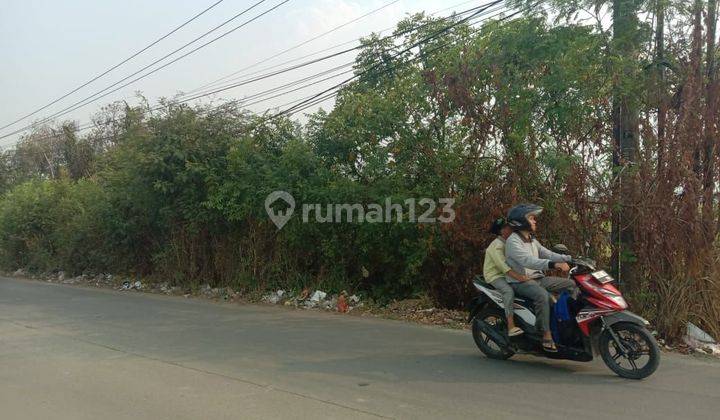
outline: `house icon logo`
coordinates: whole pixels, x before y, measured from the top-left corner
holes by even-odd
[[[275,191],[268,195],[265,201],[265,208],[267,213],[271,220],[276,226],[278,230],[282,229],[292,216],[295,208],[295,201],[292,195],[285,191]],[[273,204],[280,200],[284,201],[288,207],[283,211],[273,209]]]

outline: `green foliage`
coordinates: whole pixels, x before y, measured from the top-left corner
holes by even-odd
[[[113,250],[107,246],[106,233],[103,228],[112,214],[105,192],[92,180],[84,180],[74,183],[67,180],[47,181],[28,181],[16,187],[6,195],[0,208],[0,256],[3,266],[10,268],[27,267],[34,270],[50,270],[63,269],[73,273],[80,273],[87,269],[101,271],[112,267]]]
[[[113,124],[110,146],[92,136],[77,140],[71,130],[65,130],[65,150],[78,150],[76,144],[103,145],[92,158],[93,181],[33,181],[31,190],[45,199],[33,213],[8,204],[6,233],[19,230],[8,214],[15,210],[34,220],[36,214],[55,217],[36,229],[44,244],[35,246],[33,240],[6,243],[7,264],[79,269],[107,267],[111,260],[118,270],[158,275],[191,286],[206,282],[251,289],[273,287],[323,287],[331,290],[362,289],[381,299],[409,296],[432,289],[442,292],[441,282],[464,283],[464,274],[447,274],[449,267],[466,263],[457,257],[456,238],[436,225],[397,223],[301,223],[302,203],[325,205],[335,203],[385,204],[386,199],[402,204],[407,216],[407,199],[452,197],[469,201],[489,184],[512,185],[513,189],[500,189],[509,196],[485,205],[499,208],[516,196],[541,199],[551,209],[584,157],[572,157],[570,140],[594,124],[605,103],[596,99],[606,88],[605,80],[594,77],[603,68],[597,53],[603,40],[584,27],[548,28],[541,19],[522,19],[510,25],[489,25],[477,34],[464,24],[411,52],[404,49],[439,32],[448,23],[416,14],[399,23],[396,33],[408,33],[398,45],[377,37],[367,38],[354,66],[360,80],[343,89],[332,112],[312,115],[304,128],[283,118],[266,121],[229,106],[213,110],[170,103],[149,115],[141,108],[124,110],[124,118]],[[298,204],[298,214],[279,232],[265,214],[264,199],[275,190],[290,191]],[[56,168],[46,168],[38,158],[36,177],[58,172],[77,173],[67,158]],[[36,140],[26,143],[39,151],[22,155],[37,157],[46,155],[46,144]],[[464,299],[461,292],[443,299],[453,306]],[[11,194],[30,194],[23,185]],[[464,234],[484,237],[484,229]]]
[[[43,128],[24,139],[15,151],[0,154],[0,264],[6,268],[26,267],[37,270],[112,271],[157,276],[191,288],[207,283],[247,290],[321,288],[327,291],[364,291],[378,301],[427,294],[440,305],[460,307],[469,299],[469,280],[481,270],[488,223],[518,201],[533,201],[545,206],[540,233],[545,242],[562,242],[578,252],[589,242],[594,257],[605,263],[618,246],[608,238],[617,199],[611,190],[618,167],[613,166],[612,98],[619,90],[648,115],[654,112],[646,91],[650,79],[641,65],[651,55],[647,28],[637,23],[631,41],[611,38],[608,28],[526,17],[509,22],[485,24],[480,30],[461,24],[424,45],[405,51],[409,46],[438,33],[448,22],[417,14],[401,21],[394,34],[406,34],[396,42],[374,36],[364,39],[353,69],[359,78],[342,89],[332,110],[313,113],[303,126],[286,118],[258,117],[235,107],[195,107],[164,101],[160,110],[148,111],[148,107],[109,106],[98,119],[113,123],[80,138],[73,127]],[[654,167],[658,142],[653,139],[653,116],[644,121],[642,160],[625,174],[639,190],[638,207],[656,192],[674,205],[647,208],[670,208],[656,218],[633,218],[638,235],[647,248],[620,251],[621,260],[637,263],[643,274],[635,284],[650,291],[634,295],[647,315],[662,313],[657,298],[675,289],[655,278],[680,278],[686,266],[698,279],[704,263],[689,255],[680,258],[671,241],[652,234],[678,214],[693,214],[699,200],[688,194],[701,183],[691,178],[701,166],[662,173]],[[457,217],[451,224],[386,223],[317,223],[314,214],[303,224],[303,204],[372,204],[399,203],[408,213],[407,199],[454,197]],[[698,48],[694,60],[687,57],[689,37],[679,36],[665,58],[677,70],[689,62],[697,67],[668,74],[667,93],[679,107],[672,116],[673,132],[693,134],[669,143],[667,154],[686,166],[703,154],[699,143],[683,148],[697,137],[698,88],[710,85],[692,78],[701,76]],[[277,190],[287,191],[296,199],[296,215],[279,231],[265,214],[265,197]],[[597,13],[610,2],[583,0],[555,0],[562,20],[585,8]],[[709,210],[717,214],[717,204],[710,200]],[[689,193],[675,194],[679,185]]]

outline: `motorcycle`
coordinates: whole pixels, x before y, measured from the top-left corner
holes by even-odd
[[[657,342],[648,330],[649,322],[637,315],[627,310],[628,305],[615,285],[614,279],[603,270],[597,270],[594,261],[580,257],[572,260],[570,275],[581,291],[576,299],[564,299],[568,311],[562,311],[565,319],[557,318],[556,304],[551,312],[553,319],[553,335],[558,352],[546,352],[542,346],[542,334],[536,327],[536,319],[531,301],[517,296],[514,303],[514,317],[516,325],[525,333],[512,337],[508,336],[502,296],[479,276],[473,282],[476,289],[481,293],[470,302],[468,322],[472,322],[472,332],[475,343],[484,354],[490,358],[505,360],[520,352],[544,356],[549,358],[588,362],[598,353],[606,365],[619,376],[631,379],[643,379],[654,373],[659,364],[660,352]],[[567,248],[558,244],[555,249],[561,252]]]

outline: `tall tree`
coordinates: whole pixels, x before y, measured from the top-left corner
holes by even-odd
[[[658,107],[657,114],[657,170],[659,175],[664,165],[666,127],[667,113],[667,99],[665,93],[665,69],[666,65],[665,54],[665,38],[664,34],[665,26],[665,13],[666,5],[665,0],[656,0],[655,8],[656,18],[655,41],[655,60],[657,75],[656,74],[657,94],[656,98]]]
[[[713,195],[715,188],[715,153],[718,131],[718,94],[720,93],[718,88],[716,46],[717,0],[709,0],[706,18],[706,70],[705,103],[704,146],[703,191],[704,198],[703,217],[709,227],[713,217]],[[707,239],[713,240],[717,231],[717,226],[712,225]]]
[[[614,61],[617,65],[613,76],[613,165],[615,173],[613,186],[616,196],[612,232],[613,242],[615,246],[614,266],[619,280],[625,282],[632,279],[633,233],[625,225],[630,218],[628,200],[631,194],[632,183],[630,179],[637,156],[639,132],[638,113],[639,105],[637,95],[633,94],[638,66],[638,58],[640,51],[639,23],[638,12],[642,0],[613,0],[613,30],[612,53]]]

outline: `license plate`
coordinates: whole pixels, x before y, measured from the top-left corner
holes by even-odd
[[[603,284],[611,282],[614,280],[608,273],[603,270],[598,271],[594,272],[591,275],[598,281]]]

